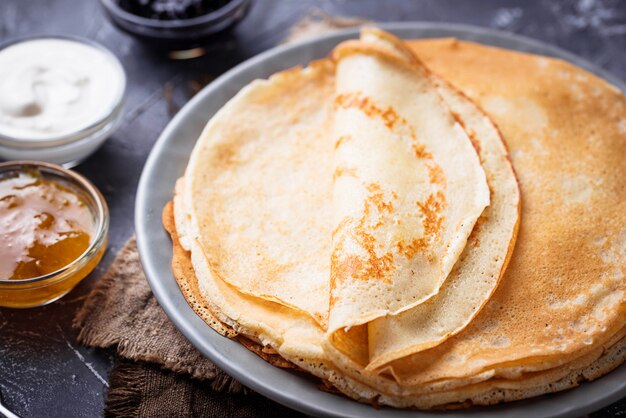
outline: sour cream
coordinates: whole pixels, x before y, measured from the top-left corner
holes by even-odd
[[[89,44],[68,39],[54,38],[40,38],[16,43],[0,50],[0,136],[26,142],[43,142],[47,140],[56,139],[77,133],[106,119],[119,103],[124,93],[125,77],[123,69],[116,58],[105,50]]]

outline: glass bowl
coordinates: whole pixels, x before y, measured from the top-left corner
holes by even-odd
[[[0,134],[0,157],[5,160],[37,160],[62,165],[67,168],[74,167],[98,149],[108,137],[112,135],[119,126],[122,119],[127,80],[125,70],[116,56],[103,46],[91,40],[74,36],[52,35],[21,37],[0,45],[0,51],[4,49],[22,42],[44,39],[58,39],[78,42],[97,49],[110,58],[113,65],[118,68],[120,77],[120,89],[114,104],[107,112],[105,116],[88,126],[65,135],[33,141],[27,141]]]
[[[15,162],[0,163],[0,179],[15,173],[38,171],[42,177],[58,182],[80,195],[92,212],[95,228],[91,242],[87,249],[74,261],[58,270],[42,276],[21,280],[0,280],[0,307],[25,308],[45,305],[60,298],[69,292],[79,283],[94,269],[101,259],[106,249],[109,225],[109,214],[107,205],[102,195],[94,185],[81,175],[57,165],[42,162],[28,161],[19,161]]]
[[[163,20],[148,18],[133,14],[121,8],[116,0],[99,0],[111,21],[119,28],[158,49],[169,51],[170,58],[179,59],[191,58],[205,54],[201,47],[206,44],[210,37],[231,27],[243,19],[249,8],[251,0],[232,0],[221,8],[201,16],[187,19]]]

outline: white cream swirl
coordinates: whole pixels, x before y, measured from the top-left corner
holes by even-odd
[[[77,41],[53,38],[43,38],[20,42],[0,50],[0,135],[25,141],[42,141],[75,133],[105,118],[115,106],[123,92],[125,80],[123,70],[117,60],[105,52],[93,46]]]

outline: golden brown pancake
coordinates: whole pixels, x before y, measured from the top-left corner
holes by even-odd
[[[330,283],[324,296],[294,288],[292,280],[297,277],[321,290],[324,273],[330,278],[332,243],[332,213],[341,213],[326,204],[333,199],[334,141],[323,142],[333,130],[334,67],[329,61],[315,62],[311,67],[279,73],[266,82],[256,82],[223,110],[221,120],[209,125],[203,135],[217,135],[218,141],[203,141],[192,159],[193,174],[178,186],[174,208],[178,236],[190,259],[204,305],[216,319],[215,326],[231,329],[294,364],[323,379],[357,400],[401,407],[427,408],[513,400],[570,387],[605,373],[623,361],[625,328],[624,267],[626,259],[626,168],[621,160],[626,153],[626,100],[618,90],[585,71],[561,61],[448,39],[411,42],[411,46],[435,75],[433,83],[455,119],[473,142],[490,188],[492,205],[481,215],[454,266],[434,295],[395,315],[384,315],[367,324],[337,331],[324,343]],[[523,204],[518,241],[512,254],[519,202],[501,141],[497,129],[502,132],[519,179]],[[396,63],[412,59],[404,47],[390,44],[384,39],[366,38],[374,50],[385,49]],[[295,263],[267,263],[278,243],[278,257],[293,257],[315,267],[300,277]],[[254,117],[255,125],[228,125],[229,115],[262,115],[269,106],[271,117]],[[288,208],[301,201],[316,205],[321,213],[302,213]],[[338,160],[363,168],[369,160],[346,154]],[[238,193],[251,187],[260,194],[238,201]],[[347,209],[358,210],[360,200],[350,197]],[[247,165],[232,178],[232,165]],[[267,200],[275,189],[281,191],[279,200]],[[249,185],[244,182],[255,173],[261,174]],[[300,239],[313,236],[319,237],[300,245]],[[245,245],[237,254],[238,236]],[[279,243],[290,240],[293,251]],[[202,168],[212,162],[222,168]],[[484,109],[498,129],[480,111]],[[308,97],[297,104],[292,98]],[[505,275],[500,274],[511,257]]]

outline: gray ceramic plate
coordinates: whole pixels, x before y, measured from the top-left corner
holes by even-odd
[[[259,393],[292,408],[317,416],[364,417],[422,417],[440,415],[443,413],[384,409],[378,410],[343,397],[319,391],[311,380],[271,366],[236,342],[220,336],[201,320],[188,305],[171,274],[171,242],[161,225],[161,211],[166,202],[171,199],[175,182],[183,173],[195,142],[208,119],[245,85],[255,78],[266,78],[273,73],[323,57],[340,41],[357,36],[357,30],[348,30],[292,45],[278,47],[256,56],[231,70],[209,85],[191,100],[175,117],[160,136],[147,161],[138,187],[135,218],[137,239],[142,263],[151,288],[162,307],[181,332],[204,354],[228,373]],[[551,417],[580,416],[598,409],[626,396],[626,363],[608,375],[569,391],[487,408],[478,408],[442,414],[446,416],[513,417]],[[506,48],[562,58],[594,72],[626,91],[621,81],[568,52],[530,39],[468,26],[420,23],[394,23],[380,26],[406,39],[441,37],[451,36]]]

